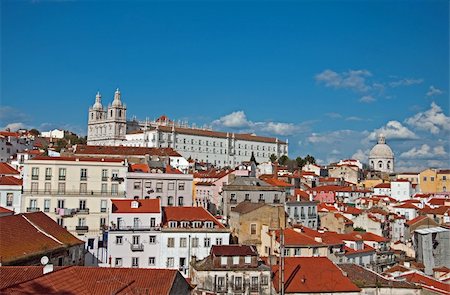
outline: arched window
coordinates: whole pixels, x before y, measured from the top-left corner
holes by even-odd
[[[447,190],[446,186],[443,187],[443,192],[446,192]]]
[[[391,162],[389,160],[387,163],[387,169],[388,169],[392,168],[390,166]]]
[[[91,119],[95,118],[94,117],[94,113],[91,113]]]
[[[374,168],[374,161],[371,161],[371,167]]]
[[[173,206],[173,197],[171,196],[169,196],[167,202],[168,206]]]
[[[110,113],[110,117],[113,117],[113,110],[111,110]]]
[[[378,163],[378,167],[381,168],[383,168],[383,164],[382,161],[379,161]]]
[[[178,196],[178,206],[183,206],[184,204],[184,198],[180,196],[179,198]]]

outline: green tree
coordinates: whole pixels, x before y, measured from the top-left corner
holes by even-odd
[[[287,161],[289,160],[288,156],[284,155],[282,155],[278,160],[279,164],[282,165],[286,165]]]
[[[277,156],[275,154],[271,154],[269,158],[272,163],[275,163],[277,160]]]
[[[305,159],[304,159],[299,156],[299,158],[298,156],[295,160],[297,164],[297,166],[299,169],[303,169],[301,168],[306,165],[306,163]]]
[[[40,131],[36,130],[38,129],[32,128],[34,129],[29,130],[29,133],[34,136],[36,137],[40,135]]]
[[[314,157],[309,155],[309,153],[304,159],[306,163],[312,164],[316,164],[316,161]]]

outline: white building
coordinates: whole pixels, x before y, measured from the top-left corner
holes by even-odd
[[[386,143],[384,135],[380,134],[378,139],[378,143],[371,149],[369,156],[369,165],[371,169],[382,172],[389,173],[394,173],[394,154],[391,149]]]
[[[112,200],[112,210],[110,215],[111,223],[108,240],[108,246],[110,265],[118,267],[163,268],[177,268],[186,276],[189,274],[189,267],[192,257],[202,259],[209,255],[212,245],[229,245],[229,232],[222,224],[203,208],[199,207],[160,207],[160,199],[139,199],[137,200]]]
[[[391,189],[390,187],[391,194],[390,196],[398,201],[402,201],[406,200],[411,199],[412,193],[413,195],[412,187],[411,183],[407,180],[398,179],[396,180],[391,182]]]
[[[0,176],[0,207],[6,208],[15,212],[16,213],[21,213],[22,197],[22,180],[12,176]]]
[[[16,132],[0,131],[0,162],[5,162],[10,161],[11,157],[16,156],[17,152],[28,149],[31,150],[33,147],[34,141],[26,135],[22,135]]]
[[[156,198],[161,200],[161,206],[193,206],[193,200],[192,196],[193,190],[193,174],[184,174],[178,170],[169,167],[171,166],[158,168],[150,167],[146,164],[133,164],[129,167],[131,171],[127,173],[126,180],[126,193],[128,197],[143,199],[145,198],[154,199]]]
[[[40,136],[42,137],[53,138],[60,139],[64,138],[65,132],[64,130],[55,129],[53,130],[48,131],[44,132],[41,132]]]
[[[116,145],[143,147],[170,147],[180,152],[186,159],[191,158],[200,162],[211,163],[218,167],[230,166],[235,167],[241,162],[249,160],[253,151],[257,162],[266,162],[273,153],[279,158],[283,155],[288,155],[288,143],[275,138],[258,136],[253,134],[240,134],[214,131],[209,129],[190,127],[184,124],[174,122],[163,116],[152,122],[126,121],[126,106],[121,102],[120,91],[117,90],[112,104],[106,109],[101,105],[101,95],[97,93],[95,104],[89,109],[88,132],[88,145]]]
[[[38,156],[25,162],[23,173],[23,193],[22,212],[29,212],[42,211],[55,220],[59,225],[63,226],[70,232],[85,242],[91,255],[87,255],[86,264],[95,264],[106,260],[106,252],[97,247],[102,245],[104,228],[109,224],[108,217],[108,203],[111,198],[125,197],[125,179],[128,168],[127,160],[115,159],[103,159],[72,157],[56,157]]]
[[[374,195],[383,196],[391,196],[391,184],[389,183],[382,183],[375,185],[373,189],[374,191]]]

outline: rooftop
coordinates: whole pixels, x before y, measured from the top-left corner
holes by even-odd
[[[181,157],[181,155],[177,152],[171,148],[155,148],[139,147],[117,146],[99,146],[81,145],[77,145],[74,152],[75,154],[86,155],[108,155],[131,156],[143,156],[147,155],[152,156],[162,156]]]
[[[256,251],[252,246],[244,245],[213,245],[211,249],[211,254],[214,256],[249,256],[247,255],[253,256],[257,256],[257,252]]]
[[[7,163],[5,162],[0,162],[0,175],[5,175],[10,174],[19,175],[20,173],[19,171],[15,169]]]
[[[212,215],[207,210],[202,207],[163,207],[163,225],[166,226],[169,221],[175,221],[179,222],[186,221],[192,222],[193,221],[210,221],[214,223],[218,228],[225,228],[222,223],[221,223]]]
[[[141,199],[137,200],[129,199],[113,199],[112,202],[112,213],[161,213],[160,204],[160,199]],[[133,204],[137,204],[137,206],[133,208]]]

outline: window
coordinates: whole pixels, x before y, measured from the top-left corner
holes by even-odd
[[[251,228],[250,232],[251,230],[251,235],[255,235],[256,233],[256,225],[257,224],[253,223],[251,224]]]
[[[84,218],[78,218],[78,226],[86,226],[86,218],[82,217]]]
[[[65,187],[66,189],[65,183],[58,183],[58,193],[64,194],[65,192]]]
[[[64,226],[64,223],[63,218],[57,218],[57,224],[62,227]]]
[[[102,183],[101,186],[101,193],[103,194],[107,193],[107,189],[108,185],[107,183]]]
[[[174,186],[175,186],[174,182],[169,182],[168,185],[168,190],[174,190]]]
[[[170,236],[167,241],[167,247],[172,248],[173,248],[175,243],[175,239],[174,238],[170,238]]]
[[[13,204],[13,193],[7,193],[6,202],[6,206],[12,206]],[[45,200],[44,203],[45,205]],[[48,212],[47,210],[46,212]]]
[[[245,262],[246,264],[250,264],[251,263],[251,259],[252,257],[248,255],[246,256],[245,257]]]
[[[240,264],[239,263],[239,256],[233,256],[232,260],[234,265]]]
[[[139,267],[139,258],[137,257],[132,257],[132,267],[135,268]]]
[[[185,187],[185,183],[183,182],[179,182],[178,186],[178,190],[183,191],[184,191]]]
[[[179,197],[178,198],[178,206],[183,206],[184,202],[184,198],[181,196]]]
[[[39,168],[37,167],[32,167],[32,180],[38,180],[39,178]]]
[[[149,266],[154,266],[155,264],[155,257],[149,257],[149,263],[148,261]]]
[[[100,219],[100,227],[101,229],[105,228],[106,222],[106,218],[102,217]]]
[[[122,258],[115,258],[115,267],[120,267],[124,264],[122,264],[123,262]]]
[[[204,238],[204,247],[210,247],[211,246],[211,242],[210,238]]]
[[[156,185],[156,192],[162,192],[163,190],[163,182],[157,182]]]
[[[84,181],[87,180],[87,169],[83,168],[81,169],[80,170],[80,180]]]
[[[226,256],[222,256],[221,259],[221,265],[227,265],[228,259]]]
[[[29,207],[34,209],[37,208],[37,200],[35,199],[30,199],[29,203],[30,205]]]
[[[242,277],[235,277],[235,289],[237,290],[241,290],[242,288]]]
[[[168,225],[170,229],[171,228],[176,228],[177,226],[177,221],[170,221]]]
[[[118,178],[119,171],[117,169],[113,169],[115,170],[112,170],[112,179],[114,180]]]
[[[249,201],[250,199],[250,194],[246,193],[245,196],[245,201]]]
[[[290,253],[289,249],[290,250],[289,248],[285,248],[284,251],[284,256],[287,257],[288,257]]]
[[[180,248],[186,248],[187,246],[187,239],[185,238],[180,238]]]
[[[50,210],[50,201],[52,200],[48,199],[44,199],[44,212],[49,212]]]
[[[52,168],[46,168],[45,173],[45,180],[51,180],[52,174]]]
[[[133,235],[132,238],[132,244],[135,245],[139,245],[140,243],[140,236],[138,235]]]
[[[108,179],[108,170],[106,169],[102,169],[102,179],[100,180],[105,181],[109,180]]]
[[[117,195],[118,193],[118,184],[112,184],[111,187],[111,194],[113,195]]]
[[[261,285],[268,285],[268,276],[262,276],[261,279]]]
[[[103,212],[107,212],[107,200],[101,200],[101,204],[100,208],[101,207],[100,211]]]
[[[216,238],[216,245],[222,245],[222,238]]]
[[[85,193],[83,194],[87,193],[87,183],[80,183],[80,193]]]
[[[223,289],[225,285],[225,277],[217,277],[217,285],[218,289]]]
[[[174,258],[172,257],[168,257],[167,259],[167,263],[166,263],[168,268],[173,267],[174,267]]]
[[[434,177],[432,177],[434,176],[430,177],[430,181],[434,181]]]
[[[427,177],[425,175],[423,178],[423,181],[427,181]]]
[[[252,289],[254,289],[258,287],[258,278],[256,275],[255,277],[251,277],[251,285]]]
[[[44,192],[46,193],[50,193],[51,191],[51,184],[50,182],[46,182],[44,185]]]
[[[149,237],[149,244],[156,244],[156,236],[154,235],[150,236]]]
[[[81,210],[85,210],[86,208],[86,200],[79,200],[79,209]]]
[[[40,183],[36,182],[32,182],[31,185],[31,191],[33,192],[37,192],[38,190],[38,186],[39,188],[38,184]]]
[[[152,182],[149,181],[145,182],[145,188],[151,188],[151,183]]]
[[[150,217],[150,225],[151,227],[155,227],[156,225],[156,220],[153,216],[151,219]]]
[[[301,248],[295,248],[294,253],[295,256],[301,256]]]
[[[169,206],[173,206],[173,197],[171,196],[169,196],[167,201],[167,205]]]
[[[141,188],[141,182],[137,181],[135,182],[134,183],[134,189],[136,190],[140,190]]]
[[[136,218],[133,218],[133,226],[135,229],[139,228],[140,220],[138,217],[134,217]]]
[[[199,244],[199,238],[195,237],[193,238],[192,239],[192,248],[197,248]]]
[[[63,199],[58,199],[57,202],[57,208],[65,208],[65,200]]]
[[[121,236],[116,236],[116,244],[121,245],[122,245],[123,241],[123,237]]]
[[[443,179],[444,181],[448,179],[447,178],[446,175],[443,175],[442,177],[442,181]]]

